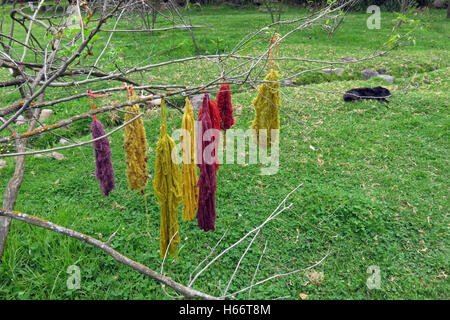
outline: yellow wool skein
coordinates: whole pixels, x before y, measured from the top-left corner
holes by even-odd
[[[182,187],[181,174],[179,166],[173,162],[171,157],[172,151],[175,147],[175,142],[169,136],[166,131],[166,119],[165,102],[163,97],[161,104],[161,119],[160,138],[157,143],[155,169],[155,177],[153,181],[154,191],[155,195],[158,199],[161,210],[160,237],[160,251],[161,257],[165,256],[167,250],[172,256],[177,257],[177,247],[180,241],[178,222],[178,207],[182,197]]]
[[[281,108],[280,95],[279,89],[281,85],[278,83],[279,77],[278,72],[274,69],[272,69],[265,78],[265,81],[271,81],[269,82],[265,82],[258,86],[258,96],[252,101],[255,109],[255,118],[251,126],[256,132],[256,143],[260,144],[260,146],[265,147],[270,146],[273,142],[271,139],[271,129],[280,129],[279,109]],[[267,146],[264,140],[262,145],[259,143],[260,129],[267,129]]]
[[[198,205],[199,190],[197,184],[198,179],[197,176],[197,167],[195,163],[195,155],[194,116],[189,99],[186,97],[185,111],[183,116],[182,123],[181,147],[182,151],[182,173],[183,195],[183,207],[182,214],[183,220],[187,221],[194,220]],[[185,137],[184,134],[190,134]]]
[[[126,155],[127,171],[127,177],[129,188],[132,190],[136,190],[141,191],[142,195],[144,193],[143,189],[147,183],[148,178],[147,147],[147,142],[144,124],[142,118],[138,118],[124,128],[124,147]],[[130,120],[138,114],[140,113],[139,106],[136,104],[131,106],[126,106],[125,122]],[[136,94],[132,94],[128,101],[137,100]]]

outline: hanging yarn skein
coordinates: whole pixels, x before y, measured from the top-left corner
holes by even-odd
[[[154,192],[158,200],[161,209],[160,230],[160,251],[161,257],[165,256],[167,250],[172,256],[177,257],[177,247],[180,241],[178,221],[178,206],[182,197],[182,187],[181,174],[179,166],[173,162],[171,157],[172,151],[175,147],[175,142],[169,136],[166,131],[167,127],[166,120],[165,100],[163,96],[161,103],[161,117],[160,138],[157,144],[155,168],[155,179],[153,180]]]
[[[197,144],[197,156],[200,169],[200,175],[198,184],[199,190],[198,210],[197,215],[198,226],[205,231],[215,230],[215,218],[216,220],[215,205],[216,175],[214,161],[209,158],[214,158],[214,154],[206,155],[205,156],[204,151],[213,141],[205,141],[203,139],[205,132],[212,128],[211,120],[208,113],[204,107],[200,112],[197,125],[197,132],[196,136]]]
[[[108,196],[111,190],[115,189],[114,171],[111,160],[111,150],[109,140],[107,137],[93,142],[95,158],[96,168],[95,172],[96,174],[96,178],[99,180],[101,189],[103,196]],[[91,128],[92,138],[95,139],[105,135],[105,132],[101,123],[94,114],[93,119],[91,124]],[[94,97],[102,97],[107,95],[95,95],[88,89],[86,94],[89,102],[91,111],[95,109],[95,104]]]
[[[257,97],[252,101],[255,109],[255,118],[251,126],[256,132],[256,143],[262,147],[269,147],[276,141],[272,141],[272,129],[280,130],[280,124],[279,111],[281,107],[279,87],[280,89],[279,78],[279,73],[273,67],[265,78],[265,82],[258,86],[258,92]],[[267,133],[267,139],[263,139],[260,142],[260,130],[265,129]],[[272,52],[270,50],[269,67],[270,69],[272,57]],[[275,43],[277,40],[277,35],[272,39],[271,43]],[[278,135],[275,135],[276,139],[278,139]]]
[[[115,189],[114,173],[112,164],[111,159],[111,150],[109,140],[105,138],[93,142],[95,152],[96,172],[96,178],[99,180],[102,192],[104,196],[108,196],[111,190]],[[96,119],[94,119],[91,125],[92,137],[94,139],[105,135],[105,132],[101,123],[101,122]]]
[[[217,108],[218,108],[220,115],[220,129],[225,131],[229,129],[230,127],[234,125],[235,121],[233,115],[233,110],[231,100],[231,90],[229,84],[222,84],[216,97]]]
[[[147,143],[146,134],[142,117],[134,121],[124,128],[124,147],[126,156],[127,170],[127,176],[128,184],[130,189],[139,191],[144,195],[144,189],[147,183],[148,177],[148,170]],[[138,104],[134,104],[136,105],[126,106],[125,121],[128,121],[140,113]],[[127,100],[131,101],[138,100],[132,86],[126,86],[127,90]]]
[[[220,128],[220,121],[221,121],[219,109],[217,107],[217,103],[209,99],[209,96],[205,90],[204,98],[202,102],[202,106],[199,111],[199,116],[202,112],[202,110],[206,110],[209,116],[211,124],[211,128],[217,129],[217,135],[211,138],[213,142],[214,140],[215,146],[214,151],[214,155],[216,158],[215,166],[215,170],[219,170],[218,149],[220,134],[219,132]]]
[[[199,115],[201,114],[203,109],[206,109],[209,115],[212,127],[213,128],[219,130],[221,129],[221,121],[220,114],[219,110],[215,101],[209,99],[209,96],[205,89],[205,94],[202,102],[202,106],[199,111]]]
[[[183,129],[181,137],[182,161],[182,173],[183,195],[183,205],[182,216],[185,221],[189,221],[194,219],[198,206],[199,189],[197,184],[198,180],[197,175],[197,168],[195,162],[195,149],[194,114],[188,97],[186,97],[185,110],[182,120],[182,129]]]

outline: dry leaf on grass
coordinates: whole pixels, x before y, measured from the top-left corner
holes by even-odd
[[[304,300],[308,298],[309,296],[309,295],[302,293],[300,293],[299,296],[301,299],[302,300]]]

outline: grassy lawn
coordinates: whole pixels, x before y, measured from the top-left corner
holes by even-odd
[[[294,79],[297,87],[282,87],[280,162],[278,174],[261,177],[258,165],[222,165],[218,171],[216,201],[217,212],[216,231],[205,233],[198,228],[196,222],[182,222],[180,208],[180,235],[179,260],[167,259],[163,271],[176,281],[187,283],[191,272],[205,257],[227,229],[228,233],[216,251],[226,248],[266,219],[288,192],[300,183],[304,184],[290,199],[294,206],[264,228],[244,260],[237,276],[230,287],[230,293],[249,285],[266,241],[267,248],[259,269],[257,280],[312,265],[330,251],[330,256],[314,270],[324,275],[321,281],[311,280],[311,274],[300,273],[268,282],[253,289],[251,298],[266,299],[282,297],[299,300],[299,293],[306,293],[312,299],[450,299],[448,234],[449,152],[449,101],[450,21],[445,19],[445,10],[432,10],[428,13],[421,12],[414,17],[428,22],[427,30],[415,32],[416,45],[400,48],[374,60],[345,66],[343,75],[326,76],[320,72],[312,72]],[[115,249],[155,270],[160,270],[159,243],[159,211],[151,184],[148,185],[148,223],[143,198],[127,189],[122,132],[110,136],[117,189],[104,199],[94,174],[95,166],[92,150],[84,147],[62,151],[66,159],[59,162],[50,158],[30,156],[16,209],[104,240],[119,229],[113,243]],[[168,299],[159,284],[117,263],[110,257],[76,240],[13,221],[3,261],[0,265],[0,299]],[[320,27],[295,33],[279,46],[279,55],[338,61],[343,56],[360,58],[371,54],[389,38],[395,14],[382,12],[381,30],[368,30],[366,24],[367,14],[353,13],[347,16],[335,35],[329,38]],[[188,31],[173,31],[165,33],[145,34],[114,34],[113,41],[115,51],[107,52],[99,64],[113,69],[112,60],[124,68],[195,55]],[[242,37],[270,23],[270,15],[251,9],[236,10],[211,7],[193,10],[192,23],[208,27],[194,31],[202,53],[230,52]],[[168,66],[133,76],[136,81],[154,84],[172,83],[193,85],[204,83],[218,76],[215,64],[202,61]],[[217,296],[225,288],[237,262],[248,244],[244,242],[222,258],[197,280],[195,288]],[[355,87],[383,85],[395,93],[388,105],[371,101],[344,103],[341,95],[301,88],[301,84],[327,91],[345,91]],[[256,94],[254,89],[232,86],[236,128],[248,129],[254,116],[252,101]],[[145,123],[149,145],[149,174],[154,175],[156,143],[159,137],[159,111],[146,113]],[[86,99],[55,106],[47,124],[90,109]],[[76,140],[89,139],[90,125],[89,119],[57,133]],[[375,69],[385,68],[395,79],[393,85],[381,79],[362,80],[361,70],[368,67]],[[77,264],[81,271],[81,290],[67,290],[67,267]],[[368,267],[376,265],[381,270],[381,289],[369,290],[366,285]],[[281,75],[309,69],[318,65],[285,61],[278,64]],[[267,48],[269,34],[263,34],[245,48],[240,54],[256,54]],[[7,166],[0,170],[0,195],[14,171],[14,159],[6,158]],[[84,91],[86,87],[50,89],[45,100]],[[55,144],[60,138],[49,135],[31,142],[31,148],[45,148]],[[18,92],[11,89],[0,89],[2,107],[18,99]],[[181,114],[175,110],[169,110],[169,131],[181,128]],[[290,7],[283,15],[284,19],[307,15],[306,11]],[[126,99],[124,92],[98,101],[99,106]],[[402,90],[414,74],[418,87],[406,92]],[[108,38],[104,34],[94,47],[94,53],[100,52]],[[135,21],[124,18],[119,27],[127,30]],[[273,29],[282,34],[290,29],[284,26]],[[108,126],[108,115],[99,117]],[[156,27],[171,26],[161,21]],[[236,297],[248,299],[248,292]],[[93,84],[92,91],[101,87]]]

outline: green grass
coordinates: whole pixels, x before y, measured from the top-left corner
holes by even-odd
[[[449,299],[448,200],[449,69],[450,47],[448,36],[449,23],[443,10],[417,14],[419,18],[429,22],[427,30],[415,33],[416,45],[403,47],[375,60],[347,66],[343,75],[327,77],[318,72],[299,77],[295,82],[323,90],[344,91],[354,87],[383,85],[395,93],[388,105],[375,102],[344,103],[341,96],[294,87],[282,87],[280,166],[277,175],[261,176],[257,165],[221,165],[217,178],[217,210],[216,231],[206,233],[198,229],[196,222],[180,222],[181,243],[178,260],[168,259],[163,270],[175,280],[186,284],[190,273],[205,256],[226,230],[230,230],[216,252],[229,246],[265,219],[291,189],[300,183],[304,184],[290,199],[294,206],[264,228],[246,257],[236,278],[230,288],[232,292],[249,284],[266,240],[269,244],[256,279],[312,265],[330,251],[330,256],[315,270],[325,274],[321,284],[311,283],[303,272],[266,283],[252,290],[252,298],[267,299],[287,296],[297,300],[299,293],[308,293],[310,299]],[[115,249],[155,270],[160,270],[159,245],[159,210],[149,184],[148,210],[150,215],[148,228],[143,198],[127,189],[122,133],[110,136],[117,188],[108,198],[102,198],[94,173],[95,166],[91,149],[81,148],[62,151],[68,158],[60,162],[46,158],[29,157],[22,187],[15,208],[104,240],[119,228],[112,245]],[[159,284],[115,262],[112,258],[78,241],[14,221],[0,271],[0,299],[167,299]],[[383,13],[381,30],[366,30],[365,20],[368,15],[352,12],[332,39],[319,28],[295,33],[280,46],[279,55],[336,60],[343,56],[362,57],[371,53],[388,39],[395,14]],[[244,35],[270,22],[269,15],[250,9],[204,8],[192,12],[193,23],[207,25],[208,29],[195,30],[201,53],[229,52]],[[116,34],[113,38],[125,65],[141,65],[195,54],[188,33],[176,31],[165,34]],[[216,77],[217,70],[213,64],[195,62],[182,65],[171,65],[133,78],[146,83],[186,83],[192,85],[203,83]],[[219,284],[224,289],[248,241],[223,257],[198,279],[195,288],[215,295],[220,295]],[[256,90],[234,87],[233,101],[237,128],[248,128],[254,116],[252,101]],[[146,115],[145,123],[149,145],[149,174],[154,175],[155,151],[159,133],[159,112]],[[49,123],[89,109],[86,100],[56,106]],[[365,67],[391,69],[396,81],[390,84],[381,79],[362,80],[360,72]],[[81,268],[81,290],[67,290],[67,267],[75,264]],[[367,267],[377,265],[381,270],[381,290],[370,290],[366,287]],[[58,133],[77,139],[88,139],[89,122]],[[305,70],[315,66],[307,63],[282,62],[279,67],[282,73]],[[256,54],[266,48],[270,35],[263,35],[242,53]],[[7,157],[7,167],[0,170],[0,194],[13,172],[14,160]],[[181,127],[181,114],[170,109],[168,127],[170,131]],[[17,92],[1,89],[2,106],[18,99]],[[56,140],[49,135],[32,142],[34,148],[52,146]],[[86,88],[49,89],[48,99]],[[406,92],[400,91],[416,72],[417,88]],[[299,9],[289,8],[283,18],[307,14]],[[126,99],[123,93],[109,98],[117,102]],[[125,29],[132,22],[123,20],[121,27]],[[99,53],[103,46],[97,44],[93,50]],[[99,99],[101,105],[107,104],[108,99]],[[107,55],[101,63],[108,67]],[[289,30],[284,27],[276,30],[281,33]],[[248,298],[247,292],[236,297]],[[168,26],[160,22],[157,27]]]

